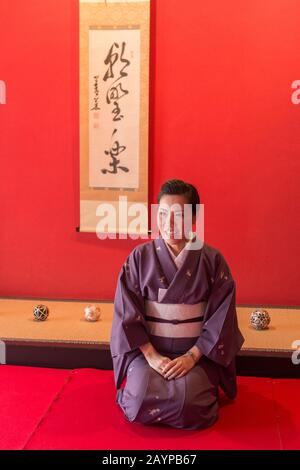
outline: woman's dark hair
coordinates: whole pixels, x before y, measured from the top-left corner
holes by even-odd
[[[183,195],[187,199],[187,203],[192,205],[192,214],[194,217],[197,213],[199,208],[196,204],[200,204],[200,198],[199,194],[197,190],[193,185],[177,179],[171,179],[162,184],[160,191],[157,198],[159,204],[162,196],[167,195]]]

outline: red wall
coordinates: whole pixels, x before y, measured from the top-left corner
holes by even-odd
[[[180,177],[198,186],[205,206],[205,242],[220,249],[229,262],[237,283],[238,303],[300,305],[299,273],[300,153],[300,107],[291,103],[291,83],[300,77],[300,0],[188,0],[152,0],[151,38],[150,199],[153,203],[162,181],[172,177]],[[0,0],[0,79],[5,80],[7,88],[7,104],[0,107],[0,296],[112,299],[120,266],[137,241],[117,240],[100,241],[92,234],[75,233],[79,217],[78,184],[78,0],[14,0]]]

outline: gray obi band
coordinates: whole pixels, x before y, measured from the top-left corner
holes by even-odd
[[[145,300],[146,319],[149,331],[152,335],[165,337],[180,338],[196,337],[200,335],[203,321],[203,317],[207,303],[208,302],[202,302],[195,304],[166,304],[154,301]]]

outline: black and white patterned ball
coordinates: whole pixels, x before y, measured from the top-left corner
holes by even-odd
[[[250,319],[250,323],[253,328],[257,330],[260,330],[267,329],[269,325],[271,320],[269,314],[266,310],[256,310],[251,313]]]
[[[49,310],[47,306],[40,304],[36,306],[35,306],[33,311],[34,319],[40,321],[44,321],[48,318],[49,312]]]

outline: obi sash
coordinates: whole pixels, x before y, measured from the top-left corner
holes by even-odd
[[[195,304],[169,304],[157,302],[155,301],[145,300],[145,311],[147,324],[150,334],[157,336],[172,338],[183,338],[198,337],[201,333],[205,309],[208,302],[202,302]]]

